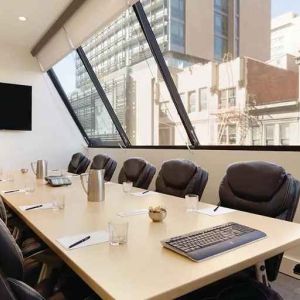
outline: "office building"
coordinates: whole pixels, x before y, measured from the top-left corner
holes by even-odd
[[[202,299],[207,300],[300,300],[300,170],[299,166],[300,134],[300,55],[296,41],[298,1],[269,0],[97,0],[0,1],[0,300]]]

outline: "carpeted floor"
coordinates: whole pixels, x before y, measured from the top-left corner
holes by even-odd
[[[287,276],[281,273],[280,273],[276,281],[272,283],[271,284],[272,288],[276,291],[282,296],[284,300],[300,300],[300,280]]]

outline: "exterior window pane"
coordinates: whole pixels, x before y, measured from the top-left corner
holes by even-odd
[[[199,89],[199,110],[202,111],[207,110],[207,88],[203,88]]]
[[[215,34],[216,34],[227,37],[228,33],[228,20],[226,15],[218,14],[216,12],[215,17]]]
[[[279,125],[280,131],[280,144],[283,145],[290,145],[290,125],[288,124],[281,124]]]
[[[53,69],[68,98],[71,105],[80,122],[90,139],[100,145],[117,145],[122,142],[120,137],[105,107],[87,73],[81,61],[76,52],[73,52],[56,64]]]
[[[259,126],[256,126],[252,128],[252,145],[261,145],[261,131]]]
[[[265,129],[266,141],[266,145],[274,145],[274,126],[273,124],[271,125],[266,125]]]
[[[236,106],[236,89],[234,88],[230,89],[228,91],[228,105],[229,107],[233,107]]]
[[[231,146],[232,145],[236,144],[236,125],[229,125],[228,128],[228,142]]]
[[[188,111],[189,113],[196,112],[196,92],[194,91],[192,92],[190,92],[188,96]]]
[[[215,9],[225,12],[229,11],[228,10],[228,0],[214,0]]]
[[[226,38],[224,38],[216,36],[215,39],[214,44],[214,48],[215,58],[218,60],[222,60],[224,56],[228,51],[228,42]]]

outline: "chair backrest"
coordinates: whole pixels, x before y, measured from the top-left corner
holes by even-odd
[[[22,281],[24,272],[23,265],[23,256],[21,251],[19,247],[16,243],[14,239],[4,222],[0,219],[0,268],[6,277],[11,277]]]
[[[106,181],[110,181],[113,175],[117,165],[117,162],[107,155],[99,154],[94,157],[93,160],[91,167],[91,169],[95,169],[99,170],[101,169],[105,169],[105,174],[104,178]]]
[[[125,181],[129,181],[133,182],[133,186],[136,187],[146,189],[148,188],[155,174],[156,170],[156,168],[152,165],[143,159],[141,158],[130,158],[124,162],[122,169],[121,169],[119,174],[118,181],[119,183],[123,183]]]
[[[9,284],[4,275],[0,272],[0,299],[11,300],[18,300],[14,295],[11,289]]]
[[[300,193],[300,182],[296,180],[293,176],[287,173],[282,167],[269,162],[257,161],[252,161],[248,162],[241,162],[233,164],[229,166],[219,188],[220,203],[222,206],[248,212],[292,222],[298,205]],[[266,261],[266,266],[268,278],[271,282],[277,278],[282,258],[282,253]]]
[[[81,153],[76,153],[73,155],[68,167],[68,172],[76,174],[80,174],[84,173],[87,169],[90,163],[90,160]]]
[[[158,175],[156,182],[156,191],[159,192],[176,196],[184,198],[188,194],[194,194],[199,195],[199,201],[201,197],[207,183],[208,179],[208,173],[204,170],[197,166],[192,162],[188,160],[171,160],[164,162]]]
[[[0,218],[6,225],[7,223],[7,216],[6,209],[2,198],[0,195]]]

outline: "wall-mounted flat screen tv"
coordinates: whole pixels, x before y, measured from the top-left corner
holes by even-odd
[[[32,87],[30,86],[2,83],[0,81],[0,130],[17,130],[32,131]]]

